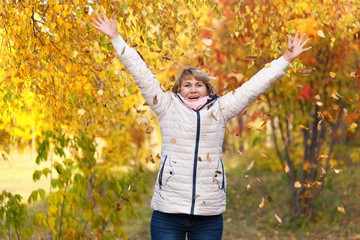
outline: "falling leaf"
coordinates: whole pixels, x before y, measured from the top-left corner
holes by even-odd
[[[322,89],[324,89],[328,86],[330,79],[328,76],[322,87]]]
[[[252,166],[253,168],[254,162],[256,160],[252,160],[252,161],[248,167],[247,166],[247,171],[251,170]]]
[[[204,39],[202,42],[207,46],[211,46],[212,44],[212,40],[210,39]]]
[[[276,214],[275,215],[276,220],[280,223],[278,224],[282,224],[282,221],[280,217]]]
[[[116,211],[121,211],[122,209],[122,205],[119,203],[117,203],[116,206]]]
[[[338,206],[337,209],[340,213],[346,214],[344,207],[340,206]]]
[[[322,30],[318,30],[317,32],[318,36],[323,37],[321,38],[325,38],[324,32]]]
[[[355,130],[358,126],[356,123],[352,123],[350,127],[350,129],[353,133]]]
[[[209,122],[204,122],[203,125],[207,125],[208,123]]]
[[[195,199],[201,196],[199,195],[195,195],[194,198]]]
[[[247,191],[249,191],[251,187],[250,184],[246,184],[248,185],[246,187]]]
[[[211,162],[209,155],[209,152],[206,157],[209,163],[210,162]]]
[[[97,92],[99,96],[103,95],[103,90],[100,90]]]
[[[91,197],[94,202],[95,202],[96,199],[94,195],[92,193]]]
[[[327,172],[326,171],[322,166],[321,168],[321,172],[322,176],[326,175]]]
[[[256,181],[260,184],[262,184],[262,181],[258,178],[256,178]]]
[[[263,197],[260,204],[259,203],[259,208],[263,208],[265,203],[265,201]]]
[[[121,54],[122,56],[125,52],[125,45],[122,50]]]
[[[285,173],[288,173],[289,171],[290,170],[288,165],[286,163],[284,169]]]
[[[341,169],[334,169],[334,170],[336,174],[340,173]]]
[[[176,139],[175,138],[171,138],[171,143],[174,144],[176,143]]]
[[[301,183],[298,181],[297,180],[294,184],[294,187],[297,188],[301,188]]]
[[[323,103],[318,101],[317,103],[316,101],[316,105],[320,106],[319,107],[323,106]]]
[[[82,116],[83,115],[84,115],[86,111],[83,109],[79,109],[78,112],[78,114]]]
[[[316,159],[320,160],[328,158],[328,155],[321,155]]]
[[[207,202],[203,201],[203,204],[206,205],[206,203]]]
[[[266,63],[265,66],[267,68],[271,67],[271,64],[270,63]]]
[[[263,154],[259,154],[264,158],[267,159],[268,158],[266,154],[262,153]]]
[[[244,153],[239,150],[238,151],[238,156],[241,157]]]
[[[158,102],[157,96],[156,95],[153,99],[153,103],[155,106]]]
[[[202,160],[200,156],[198,157],[198,161],[200,161],[201,163]]]
[[[317,126],[318,131],[322,130],[321,129],[321,124],[323,120],[322,118],[318,123]]]
[[[331,72],[328,74],[332,77],[330,78],[335,78],[336,77],[336,73],[332,72]]]
[[[307,127],[301,124],[298,126],[302,129],[307,130],[305,131],[309,131],[311,130]]]
[[[211,111],[211,115],[217,122],[218,120]]]
[[[320,100],[320,95],[318,94],[313,97],[317,100]]]
[[[272,200],[271,196],[269,195],[268,194],[267,199],[270,203]]]
[[[70,150],[69,148],[70,153],[74,155],[78,153],[77,149],[74,147],[70,147]]]
[[[244,176],[245,179],[247,179],[251,176],[247,174],[247,175]]]
[[[150,162],[155,163],[155,161],[153,157],[151,156],[153,155],[150,155],[146,157],[146,163]]]
[[[215,173],[222,174],[222,172],[217,170],[216,172],[215,170]]]

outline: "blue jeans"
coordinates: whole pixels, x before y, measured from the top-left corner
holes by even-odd
[[[223,228],[223,218],[222,214],[213,216],[201,216],[185,214],[172,214],[154,211],[152,215],[151,224],[151,240],[185,240],[186,235],[187,233],[188,240],[221,240],[222,236]]]

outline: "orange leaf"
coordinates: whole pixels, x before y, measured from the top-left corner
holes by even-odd
[[[267,159],[268,158],[266,154],[262,153],[263,154],[259,154],[264,158]]]
[[[74,155],[78,153],[79,152],[75,149],[77,148],[72,147],[71,146],[69,150],[70,152],[70,153]]]
[[[211,111],[211,115],[217,122],[218,120]]]
[[[155,96],[153,100],[153,104],[155,104],[155,106],[158,102],[157,96]]]
[[[116,211],[121,211],[122,209],[122,205],[119,203],[117,203],[116,206]]]
[[[198,160],[198,161],[202,161],[201,157],[199,155]]]
[[[210,162],[211,162],[209,155],[209,152],[206,157],[209,163]]]
[[[194,198],[195,199],[201,196],[199,195],[195,195]]]
[[[171,138],[171,143],[174,144],[176,143],[176,139],[175,138]]]
[[[208,123],[209,122],[204,122],[203,125],[207,125]]]
[[[338,205],[337,210],[341,213],[346,214],[346,212],[344,208],[345,207],[339,206]]]

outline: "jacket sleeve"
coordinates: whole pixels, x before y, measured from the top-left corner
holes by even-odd
[[[147,103],[160,119],[161,119],[169,105],[170,105],[171,97],[170,93],[166,92],[164,88],[160,84],[156,77],[147,67],[145,63],[136,51],[136,50],[128,46],[122,38],[121,35],[115,39],[111,41],[116,51],[116,54],[133,77],[135,82],[140,89],[141,92]]]
[[[274,83],[283,76],[286,75],[284,71],[289,64],[283,57],[278,58],[280,59],[274,60],[270,63],[270,67],[265,67],[255,74],[251,79],[235,90],[235,92],[230,92],[221,97],[219,100],[220,107],[223,109],[222,113],[226,122],[232,118],[236,116],[248,106],[257,99],[258,96],[266,91]]]

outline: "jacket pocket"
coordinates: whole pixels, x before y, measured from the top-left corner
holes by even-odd
[[[158,181],[160,190],[163,186],[165,186],[169,179],[173,176],[174,176],[175,172],[172,167],[170,162],[168,158],[168,156],[166,156],[162,165],[160,169]]]
[[[220,160],[219,158],[218,162],[217,167],[213,175],[213,182],[216,182],[218,186],[219,189],[225,189],[225,179],[224,166],[221,158]]]

